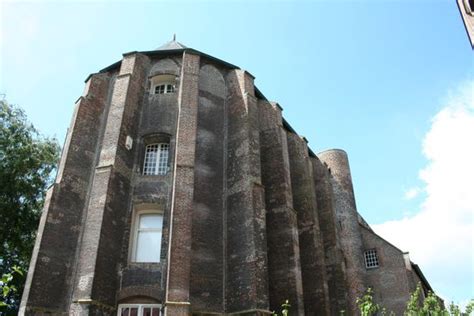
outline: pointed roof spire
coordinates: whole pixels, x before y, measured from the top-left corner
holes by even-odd
[[[156,49],[157,50],[170,50],[183,49],[187,48],[186,46],[176,41],[176,33],[174,33],[173,36],[172,40],[164,44]]]

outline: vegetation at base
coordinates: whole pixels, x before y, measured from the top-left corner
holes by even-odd
[[[289,304],[289,300],[286,300],[281,306],[281,314],[279,314],[274,311],[273,310],[272,316],[288,316],[289,314],[289,308],[292,306]]]
[[[375,315],[379,312],[380,315],[391,315],[389,316],[396,315],[392,312],[388,313],[387,312],[385,308],[381,308],[380,305],[375,303],[373,299],[373,292],[371,288],[368,288],[365,294],[360,298],[356,298],[356,303],[359,309],[360,313],[361,316],[368,316]]]
[[[416,290],[411,294],[410,299],[407,304],[404,316],[468,316],[473,314],[474,308],[474,299],[471,300],[466,307],[463,313],[460,308],[452,302],[447,309],[443,305],[438,297],[433,293],[429,292],[427,297],[421,299],[422,288],[420,284],[418,284]],[[372,288],[368,288],[362,297],[356,299],[356,303],[359,309],[360,316],[395,316],[396,314],[391,311],[387,311],[385,308],[374,302],[373,294],[374,295]],[[282,306],[281,316],[287,316],[288,314],[290,305],[288,299]],[[346,311],[342,310],[340,312],[340,316],[346,315]],[[279,316],[279,314],[273,312],[272,316]]]
[[[421,285],[418,283],[416,290],[411,294],[410,299],[407,303],[406,309],[403,316],[464,316],[471,315],[474,309],[474,300],[471,300],[463,313],[459,307],[452,302],[447,309],[444,306],[439,298],[431,291],[423,300],[421,295],[422,291]],[[396,315],[392,312],[388,311],[373,301],[373,292],[371,288],[368,288],[366,292],[362,297],[357,299],[356,302],[361,316],[390,315]]]
[[[59,146],[56,140],[41,136],[31,123],[29,123],[23,110],[15,106],[9,105],[5,100],[0,100],[0,226],[0,289],[0,315],[16,315],[23,290],[24,283],[35,239],[35,235],[44,201],[46,190],[52,181],[51,174],[55,169],[59,154]]]

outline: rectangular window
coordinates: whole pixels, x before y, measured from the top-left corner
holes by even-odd
[[[120,304],[118,307],[118,316],[160,316],[161,314],[161,305],[157,304]]]
[[[152,213],[148,211],[137,212],[135,219],[133,253],[132,260],[134,262],[160,262],[161,245],[162,237],[162,229],[163,215],[160,213]]]
[[[154,87],[156,88],[155,89],[154,93],[157,94],[161,94],[165,93],[165,85],[158,85]]]
[[[159,84],[154,87],[154,94],[158,94],[173,93],[175,92],[175,86],[172,84]]]
[[[146,146],[145,152],[145,156],[143,168],[143,175],[163,175],[167,174],[169,167],[168,168],[169,148],[169,143],[160,143],[158,144],[151,144]]]
[[[175,89],[174,85],[168,84],[166,85],[167,89],[166,87],[166,93],[172,93],[176,90]]]
[[[379,263],[376,250],[375,249],[371,249],[366,251],[365,250],[364,257],[365,255],[365,260],[366,268],[375,268],[379,266]]]

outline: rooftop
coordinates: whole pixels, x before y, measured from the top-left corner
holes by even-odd
[[[157,48],[155,49],[158,50],[169,50],[184,49],[188,47],[186,46],[181,43],[176,41],[176,37],[174,35],[173,40],[172,40],[164,44]]]

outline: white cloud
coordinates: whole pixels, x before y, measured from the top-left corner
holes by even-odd
[[[459,301],[469,299],[472,294],[473,274],[473,253],[474,227],[473,223],[474,205],[474,103],[473,98],[474,80],[463,84],[445,100],[443,108],[434,116],[430,129],[423,140],[423,153],[429,162],[419,173],[419,177],[424,183],[422,190],[426,192],[426,196],[419,206],[419,210],[415,215],[373,226],[374,230],[405,251],[410,251],[411,258],[420,265],[435,289],[442,293],[447,293],[445,299]],[[405,198],[415,197],[419,191],[414,189],[406,191]]]
[[[413,199],[418,196],[421,191],[422,190],[418,187],[414,187],[409,189],[404,193],[404,199],[409,200]]]

